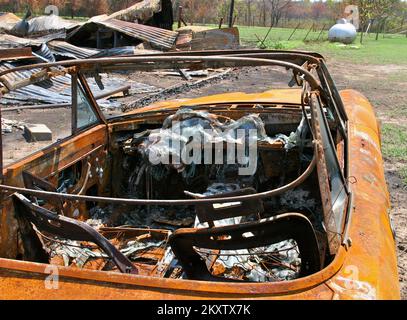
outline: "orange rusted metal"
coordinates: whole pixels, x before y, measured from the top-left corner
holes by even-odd
[[[55,266],[52,272],[58,275],[57,288],[48,291],[44,282],[50,274],[49,264],[15,260],[20,249],[18,245],[18,225],[14,218],[14,208],[9,194],[4,195],[0,229],[0,299],[190,299],[400,299],[395,243],[389,217],[390,201],[385,179],[381,151],[380,130],[372,107],[365,97],[353,90],[345,90],[340,93],[348,117],[349,187],[352,197],[345,230],[341,236],[343,241],[333,260],[322,270],[307,277],[289,281],[270,283],[233,283],[211,282],[163,278],[148,275],[149,271],[137,275]],[[161,113],[162,109],[175,109],[185,105],[224,105],[259,103],[274,105],[301,104],[301,90],[275,90],[257,94],[235,93],[189,100],[185,99],[156,104],[127,114],[129,116],[152,112],[144,117],[135,119],[128,118],[107,124],[102,124],[20,161],[4,169],[5,185],[24,187],[20,172],[29,169],[34,174],[55,182],[58,172],[86,156],[92,164],[97,157],[101,163],[106,158],[111,136],[118,131],[131,130],[147,120],[161,122],[164,117]],[[95,178],[92,182],[104,187],[108,183]],[[225,108],[225,113],[232,115],[239,110]],[[336,147],[345,154],[343,144]],[[346,156],[342,155],[339,162],[344,163]],[[73,193],[79,190],[69,190]]]
[[[397,264],[393,238],[388,215],[389,203],[380,150],[379,132],[372,107],[364,97],[353,91],[342,91],[342,96],[350,118],[352,158],[351,167],[351,174],[358,182],[351,186],[355,195],[351,226],[349,230],[349,237],[353,240],[349,249],[342,247],[336,258],[329,267],[319,273],[306,278],[288,283],[266,284],[219,284],[163,279],[113,274],[97,271],[74,270],[58,267],[60,277],[59,290],[45,290],[44,283],[46,265],[2,259],[0,260],[1,288],[0,298],[21,298],[21,287],[26,293],[23,297],[29,299],[70,299],[91,298],[106,299],[144,299],[259,298],[296,299],[328,299],[339,298],[360,299],[366,297],[381,299],[399,299]],[[14,175],[18,168],[14,168],[9,174]],[[30,163],[32,159],[27,159],[24,163]]]

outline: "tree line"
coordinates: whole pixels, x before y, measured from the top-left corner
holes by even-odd
[[[344,10],[347,5],[351,4],[359,6],[361,27],[364,31],[370,23],[373,29],[382,28],[385,23],[389,29],[407,26],[407,2],[399,0],[345,0],[341,1],[329,0],[325,1],[295,0],[235,0],[234,13],[235,24],[250,26],[292,27],[301,22],[318,23],[332,25],[339,18],[344,17]],[[36,14],[43,14],[46,5],[54,5],[58,7],[60,16],[83,17],[89,17],[121,10],[142,0],[0,0],[0,11],[6,11],[18,13],[22,13],[29,8]],[[218,24],[221,19],[227,22],[231,0],[172,0],[175,17],[178,17],[178,7],[183,6],[183,20],[190,24]]]
[[[23,13],[30,8],[32,12],[38,15],[40,14],[44,14],[45,7],[49,5],[55,5],[59,10],[59,15],[73,18],[78,17],[91,17],[96,15],[105,14],[126,8],[140,1],[124,0],[0,0],[0,11],[4,11],[16,13]]]
[[[235,0],[235,20],[236,24],[249,26],[256,26],[293,27],[300,22],[305,22],[331,25],[335,23],[339,18],[343,18],[345,9],[349,5],[357,5],[359,8],[361,28],[365,30],[370,22],[373,26],[372,29],[379,27],[385,20],[389,28],[392,27],[407,25],[407,2],[399,0],[349,0],[337,1],[333,0],[321,1],[315,1],[305,0],[301,1],[287,0]],[[182,6],[183,10],[184,20],[194,23],[218,23],[221,18],[226,19],[229,12],[230,0],[173,0],[174,7]]]

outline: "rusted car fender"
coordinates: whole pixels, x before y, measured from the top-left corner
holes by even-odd
[[[385,177],[384,164],[381,149],[380,126],[375,115],[374,109],[365,96],[355,90],[345,90],[340,93],[349,118],[350,154],[350,184],[354,199],[348,233],[351,243],[348,249],[342,270],[326,284],[336,292],[337,298],[346,299],[400,299],[400,293],[395,242],[390,220],[390,199]]]

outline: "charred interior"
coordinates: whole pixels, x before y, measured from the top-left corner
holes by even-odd
[[[111,137],[111,148],[100,158],[95,158],[96,168],[86,161],[80,161],[59,173],[57,192],[68,193],[80,182],[87,184],[86,194],[96,196],[109,194],[115,198],[175,200],[219,198],[256,194],[280,188],[297,179],[309,167],[314,155],[313,137],[309,125],[299,106],[254,105],[185,106],[172,114],[145,120],[132,130],[115,130]],[[323,221],[323,213],[317,174],[316,170],[300,185],[277,196],[263,199],[214,204],[165,206],[88,203],[79,207],[66,203],[57,204],[31,197],[32,202],[23,196],[19,197],[19,210],[34,210],[45,207],[53,211],[59,208],[63,215],[78,219],[98,230],[101,236],[111,241],[128,260],[135,265],[138,273],[152,276],[201,280],[268,282],[293,280],[321,270],[332,258],[327,249],[328,240]],[[21,230],[37,238],[38,249],[33,249],[32,239],[21,236],[31,243],[26,249],[36,252],[36,256],[52,264],[95,270],[122,271],[108,253],[80,238],[61,237],[31,220],[35,231]],[[32,186],[45,190],[38,177],[25,173],[24,178],[27,187]],[[97,175],[96,184],[88,185],[92,175]],[[251,167],[251,171],[242,175],[240,170]],[[193,138],[202,139],[205,143],[198,145]],[[249,155],[249,148],[254,149],[255,154]],[[239,151],[245,161],[239,161]],[[249,158],[255,159],[255,163],[249,164]]]

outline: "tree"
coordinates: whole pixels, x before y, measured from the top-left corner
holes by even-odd
[[[378,25],[376,31],[376,40],[378,40],[379,33],[384,27],[387,19],[395,14],[397,8],[400,4],[400,0],[358,0],[357,4],[359,8],[360,19],[362,32],[360,42],[363,43],[363,34],[369,24],[374,21],[378,21]]]
[[[267,5],[266,0],[262,0],[261,6],[262,18],[262,23],[263,21],[262,25],[265,26],[266,26],[266,22],[267,18],[266,15],[267,9]]]
[[[314,3],[313,3],[311,11],[312,17],[314,20],[318,20],[324,16],[326,14],[327,8],[326,4],[322,2],[316,2]]]
[[[400,0],[357,0],[357,4],[359,8],[360,18],[362,27],[366,28],[370,20],[382,20],[391,16],[395,13],[396,9],[400,3]]]
[[[269,4],[269,7],[271,11],[271,25],[273,26],[277,26],[281,18],[284,11],[287,10],[291,3],[291,0],[268,0]]]
[[[332,19],[332,23],[336,22],[338,19],[343,18],[343,15],[347,4],[346,1],[340,1],[340,2],[332,0],[328,0],[326,3],[327,7],[327,19],[328,17],[331,21]]]
[[[247,8],[246,15],[246,20],[245,18],[246,25],[250,26],[252,23],[252,8],[253,0],[245,0],[246,8]]]

